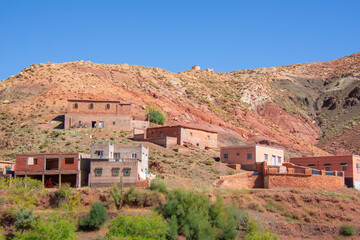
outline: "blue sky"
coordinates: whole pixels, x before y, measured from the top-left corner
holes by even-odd
[[[65,62],[79,60],[110,64],[120,64],[124,63],[163,68],[173,72],[188,70],[195,64],[221,72],[227,72],[242,69],[276,66],[306,62],[328,61],[360,51],[360,1],[326,1],[318,0],[306,1],[264,1],[257,0],[239,1],[214,0],[200,1],[173,0],[85,1],[80,0],[70,1],[63,0],[55,1],[16,1],[0,0],[0,80],[16,74],[33,63],[37,64],[47,62]]]

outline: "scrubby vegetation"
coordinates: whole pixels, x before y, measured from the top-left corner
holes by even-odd
[[[156,178],[155,179],[151,181],[150,189],[152,190],[156,190],[160,192],[165,193],[167,190],[167,186],[166,182],[162,179],[158,177]]]
[[[148,114],[145,116],[149,117],[150,121],[151,122],[156,124],[163,125],[165,123],[166,119],[166,118],[161,111],[154,108],[150,106],[148,108]]]
[[[345,236],[353,236],[356,232],[356,228],[354,226],[347,224],[346,224],[342,226],[341,229],[341,234]]]
[[[85,216],[83,219],[81,219],[79,223],[79,227],[84,230],[93,230],[100,229],[103,225],[108,219],[108,214],[105,208],[104,207],[103,203],[97,201],[92,204],[92,206],[89,215]]]

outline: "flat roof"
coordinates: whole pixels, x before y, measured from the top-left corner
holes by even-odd
[[[255,145],[251,144],[253,145],[246,145],[230,146],[222,147],[219,149],[231,149],[240,148],[255,147],[260,147],[269,148],[279,150],[285,151],[283,150],[285,149],[273,147],[271,146],[261,145],[257,144]]]
[[[113,100],[97,99],[67,99],[67,101],[72,102],[105,102],[114,103],[118,103],[122,105],[132,105],[129,103],[122,103],[118,100]]]
[[[77,154],[86,155],[91,155],[89,154],[78,152],[76,153],[30,153],[16,154],[16,156],[20,156],[35,155],[79,155]]]
[[[202,128],[195,127],[182,124],[178,125],[173,125],[167,126],[163,126],[148,128],[148,130],[153,129],[171,128],[185,128],[197,130],[213,133],[219,133],[216,131],[210,130]]]
[[[297,159],[312,158],[329,158],[344,157],[360,157],[360,155],[350,154],[348,155],[333,155],[321,156],[317,156],[301,157],[290,157],[290,161],[292,159]]]

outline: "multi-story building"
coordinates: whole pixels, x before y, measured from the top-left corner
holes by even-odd
[[[4,176],[8,175],[8,173],[13,171],[14,169],[14,165],[15,163],[8,161],[0,160],[0,176]]]
[[[91,100],[69,99],[67,112],[65,115],[64,129],[69,129],[75,127],[103,128],[107,128],[120,131],[121,130],[127,131],[131,131],[136,128],[137,129],[145,129],[150,126],[148,121],[140,120],[135,120],[133,116],[131,116],[131,104],[121,103],[120,101],[98,100]]]
[[[148,172],[148,151],[149,149],[141,144],[138,146],[121,146],[114,144],[107,143],[103,144],[93,144],[91,150],[91,159],[90,182],[90,186],[109,186],[116,182],[119,183],[122,178],[123,185],[126,186],[136,185],[139,180],[145,180]]]
[[[345,183],[348,187],[352,187],[360,190],[360,155],[344,155],[342,156],[324,156],[306,157],[302,157],[290,158],[290,162],[297,165],[313,168],[321,170],[332,171],[343,171],[345,174]]]
[[[46,187],[53,187],[60,186],[64,183],[69,183],[73,187],[88,186],[88,174],[90,170],[90,156],[82,153],[64,153],[50,154],[48,153],[44,154],[38,153],[36,154],[19,154],[16,156],[15,171],[15,177],[27,177],[40,180],[43,182]]]
[[[139,133],[140,137],[135,135],[135,139],[148,141],[168,148],[176,145],[180,145],[195,146],[201,149],[212,148],[217,148],[217,132],[215,131],[204,129],[183,125],[177,125],[175,126],[165,126],[149,128],[146,130],[146,134],[140,134]]]
[[[240,164],[242,169],[256,171],[256,163],[266,162],[270,166],[282,166],[284,159],[284,150],[267,146],[257,145],[246,145],[242,146],[236,146],[222,147],[220,150],[220,161],[231,165]]]

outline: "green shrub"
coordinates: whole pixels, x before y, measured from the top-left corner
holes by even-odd
[[[345,236],[352,236],[354,235],[356,231],[355,227],[351,225],[346,224],[342,226],[340,230],[341,234]]]
[[[176,226],[173,221],[177,220],[178,233],[182,233],[187,239],[234,239],[237,237],[238,233],[237,229],[239,224],[237,220],[238,216],[237,215],[238,211],[233,210],[238,208],[235,206],[225,206],[221,198],[217,199],[216,203],[212,205],[209,198],[205,195],[192,192],[187,192],[180,190],[171,190],[167,196],[167,203],[161,209],[162,212],[165,218],[169,219],[172,223],[171,230],[171,236],[174,236],[173,232]]]
[[[166,118],[162,113],[162,112],[150,106],[148,108],[148,114],[145,116],[149,117],[150,121],[151,122],[157,124],[163,125],[165,123],[166,119]]]
[[[89,215],[80,220],[79,225],[80,228],[84,230],[93,230],[100,229],[102,225],[106,222],[108,218],[108,214],[105,208],[104,207],[103,203],[97,201],[92,204],[92,206]]]
[[[34,229],[29,230],[20,235],[16,234],[14,239],[17,240],[55,240],[53,239],[62,240],[76,240],[75,233],[75,222],[67,219],[63,216],[55,215],[51,215],[48,217],[45,216],[37,219],[34,225]]]
[[[123,189],[122,182],[122,178],[121,181],[119,185],[116,183],[114,183],[110,190],[110,194],[112,197],[115,203],[116,208],[119,209],[122,207],[122,201],[123,197],[122,190]]]
[[[162,193],[153,191],[150,191],[145,189],[141,189],[133,187],[131,187],[125,195],[124,198],[125,203],[132,206],[142,207],[157,206],[161,205],[165,202],[165,198]]]
[[[245,240],[278,240],[279,238],[276,233],[272,233],[267,229],[261,229],[259,223],[252,219],[248,221],[248,222],[244,229],[245,232],[247,233],[244,239]]]
[[[18,209],[22,209],[26,207],[31,207],[37,200],[39,198],[43,195],[44,191],[43,192],[44,187],[41,181],[29,178],[24,178],[19,177],[12,179],[4,178],[0,180],[0,189],[6,193],[1,195],[0,196],[0,201],[11,202],[15,203]]]
[[[172,215],[170,219],[169,226],[169,238],[173,240],[176,240],[178,236],[178,225],[176,215]]]
[[[167,192],[167,186],[166,182],[162,179],[158,177],[154,179],[151,182],[150,189],[152,190],[156,190],[160,192],[164,192],[163,193]]]
[[[112,220],[109,226],[109,231],[106,236],[107,239],[135,239],[148,240],[152,239],[165,240],[168,232],[168,226],[165,220],[161,216],[155,215],[146,215],[144,216],[118,216],[116,219]]]
[[[62,207],[69,210],[72,210],[77,207],[81,204],[81,197],[80,195],[75,193],[68,183],[64,183],[66,184],[62,184],[61,188],[57,191],[51,194],[50,197],[50,202],[51,206],[56,207]]]
[[[14,224],[16,229],[19,230],[21,230],[21,234],[26,230],[33,229],[34,227],[36,218],[34,214],[33,213],[33,209],[21,209],[15,213],[15,220]]]

